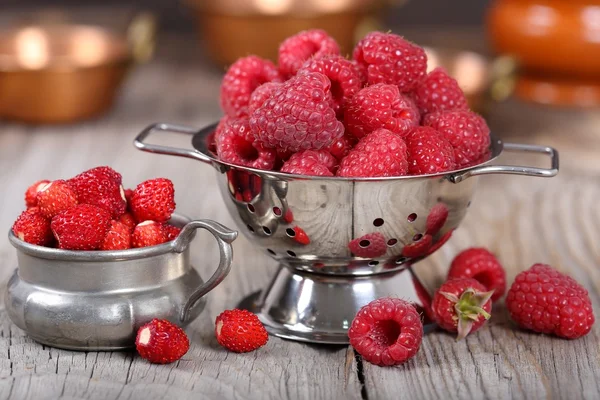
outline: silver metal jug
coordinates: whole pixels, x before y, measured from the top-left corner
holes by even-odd
[[[221,282],[229,272],[233,256],[231,242],[237,237],[237,233],[216,222],[208,220],[190,220],[181,216],[174,216],[170,223],[183,227],[180,235],[173,241],[152,247],[114,251],[70,251],[31,245],[9,233],[9,240],[18,252],[18,266],[8,283],[5,302],[10,319],[36,341],[50,346],[75,350],[112,350],[133,347],[138,328],[154,318],[167,319],[181,326],[185,326],[200,314],[205,305],[204,296]],[[216,238],[220,253],[220,262],[212,277],[204,282],[190,263],[189,245],[199,228],[208,230]]]

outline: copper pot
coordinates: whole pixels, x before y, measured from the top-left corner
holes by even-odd
[[[65,123],[87,119],[104,113],[113,103],[124,77],[134,63],[149,58],[153,48],[154,19],[148,15],[141,15],[131,23],[128,35],[115,33],[97,26],[61,23],[53,25],[31,25],[0,31],[0,118],[33,123]]]

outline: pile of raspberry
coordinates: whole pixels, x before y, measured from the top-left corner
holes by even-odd
[[[70,179],[50,181],[44,180],[36,182],[27,189],[25,196],[26,209],[18,218],[11,229],[16,237],[31,244],[68,250],[123,250],[157,245],[175,239],[179,234],[181,229],[168,223],[175,208],[173,182],[164,178],[151,179],[141,183],[134,190],[122,188],[122,175],[109,167],[103,166],[88,170]]]
[[[217,155],[224,162],[254,168],[310,176],[377,177],[432,174],[455,170],[486,161],[489,157],[490,133],[484,118],[469,110],[465,96],[456,81],[443,68],[436,68],[427,74],[427,56],[422,48],[392,33],[371,32],[357,43],[351,60],[343,57],[335,40],[322,30],[311,30],[301,32],[285,40],[279,47],[278,65],[254,55],[238,59],[226,72],[221,85],[221,106],[225,115],[220,121],[214,136]]]

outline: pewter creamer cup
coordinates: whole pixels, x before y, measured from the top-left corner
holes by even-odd
[[[138,328],[154,318],[167,319],[181,326],[185,326],[198,316],[205,306],[203,296],[224,280],[230,270],[233,255],[231,243],[237,237],[237,233],[216,222],[208,220],[191,220],[174,214],[171,223],[183,227],[179,236],[173,241],[152,247],[115,251],[68,251],[32,245],[20,240],[10,231],[9,240],[17,250],[18,267],[8,283],[5,300],[7,312],[12,321],[36,341],[50,346],[75,350],[113,350],[133,347]],[[220,262],[214,274],[205,283],[190,263],[189,246],[197,229],[206,229],[216,238],[220,253]]]

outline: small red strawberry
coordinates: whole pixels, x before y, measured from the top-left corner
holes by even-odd
[[[66,181],[62,180],[56,180],[45,185],[37,194],[37,203],[41,212],[46,218],[50,219],[59,213],[75,206],[78,204],[76,193]]]
[[[163,178],[156,178],[140,183],[135,189],[131,199],[130,208],[137,221],[143,221],[152,220],[158,222],[165,222],[169,220],[175,208],[174,191],[173,183],[169,179]]]
[[[486,291],[486,288],[476,280],[468,278],[460,278],[447,281],[435,292],[432,304],[432,308],[433,316],[437,324],[442,328],[450,332],[458,332],[458,340],[462,339],[470,333],[474,332],[482,326],[491,315],[492,304],[491,297],[494,291]]]
[[[124,192],[126,201],[129,207],[134,190],[132,189],[125,189]]]
[[[224,311],[216,318],[215,325],[215,335],[220,345],[231,351],[239,353],[248,352],[255,350],[265,345],[268,340],[268,334],[264,327],[256,315],[246,310],[234,309]]]
[[[461,278],[472,278],[478,281],[490,291],[493,291],[492,301],[497,301],[503,296],[506,289],[506,274],[504,269],[494,255],[484,248],[470,248],[459,253],[452,262],[448,274],[448,279]]]
[[[108,231],[111,225],[111,220],[109,212],[102,208],[96,206],[85,204],[81,204],[64,211],[55,216],[51,222],[51,228],[60,249],[77,250],[96,250],[101,246]]]
[[[178,360],[189,351],[189,340],[185,332],[178,326],[166,320],[154,319],[152,321],[142,326],[138,331],[135,343],[137,350],[141,357],[152,363],[161,364],[167,364]]]
[[[359,310],[354,319],[348,332],[350,343],[359,354],[367,361],[373,364],[383,366],[397,365],[405,362],[417,353],[421,344],[423,333],[423,327],[419,313],[411,303],[397,298],[382,298],[373,301]]]
[[[130,212],[126,212],[121,216],[119,217],[118,221],[124,224],[125,224],[129,229],[131,233],[137,224],[134,217],[133,216]]]
[[[41,246],[47,246],[53,242],[53,236],[50,227],[50,221],[44,217],[38,207],[32,207],[22,212],[15,222],[12,228],[13,234],[20,239],[28,243]]]
[[[25,203],[28,208],[37,206],[37,193],[45,186],[51,182],[48,180],[41,180],[32,184],[27,190],[25,194]]]
[[[310,243],[310,239],[309,237],[302,228],[296,226],[292,228],[294,232],[293,239],[300,244],[305,245],[311,244]]]
[[[99,250],[123,250],[131,248],[131,232],[128,226],[121,222],[117,221],[112,221],[111,226]]]
[[[162,225],[154,221],[148,220],[137,225],[134,229],[131,238],[131,244],[133,248],[138,248],[158,245],[164,243],[167,239]]]
[[[77,194],[78,200],[80,204],[90,204],[104,209],[110,212],[113,218],[117,218],[123,214],[126,210],[126,202],[124,190],[121,184],[121,175],[109,167],[96,167],[80,174],[69,180],[68,182],[74,189]]]
[[[348,245],[349,249],[355,256],[365,258],[375,258],[383,256],[387,250],[387,246],[385,238],[380,232],[374,232],[362,236],[351,241]]]
[[[430,234],[425,234],[420,237],[412,243],[408,244],[404,247],[401,254],[405,257],[415,258],[423,256],[427,254],[432,246],[433,238]]]
[[[177,238],[181,232],[181,228],[168,224],[163,224],[163,229],[166,236],[166,241],[171,241]]]

